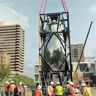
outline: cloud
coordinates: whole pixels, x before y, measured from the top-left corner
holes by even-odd
[[[96,5],[92,5],[89,9],[90,12],[95,13],[96,13]]]
[[[15,11],[15,10],[9,7],[4,5],[5,4],[0,4],[0,21],[1,23],[4,22],[3,24],[8,24],[6,25],[13,24],[17,24],[21,25],[22,28],[26,29],[28,25],[28,18],[20,13]]]

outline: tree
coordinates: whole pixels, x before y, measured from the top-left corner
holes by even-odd
[[[10,76],[10,67],[5,65],[6,64],[0,64],[0,79],[1,83],[2,81]]]
[[[15,76],[11,79],[17,83],[17,84],[21,82],[22,82],[27,85],[30,86],[30,85],[34,85],[34,79],[23,75],[17,75]]]

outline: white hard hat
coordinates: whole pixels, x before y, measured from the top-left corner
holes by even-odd
[[[58,84],[60,84],[59,80],[57,83]]]
[[[7,82],[6,80],[6,84],[9,84],[8,80]]]
[[[41,85],[38,85],[38,89],[41,89]]]
[[[86,86],[86,84],[84,83],[82,83],[81,86]]]
[[[77,93],[81,92],[80,91],[80,90],[76,88],[75,91]]]
[[[11,81],[11,83],[14,83],[14,81]]]
[[[54,85],[54,82],[51,81],[50,84],[53,85]]]
[[[22,85],[22,82],[20,82],[19,85]]]
[[[70,85],[74,85],[74,83],[72,82],[70,82]]]

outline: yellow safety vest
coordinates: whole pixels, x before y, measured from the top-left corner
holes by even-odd
[[[55,94],[58,95],[63,95],[64,91],[63,93],[63,87],[61,85],[57,85],[55,89]]]

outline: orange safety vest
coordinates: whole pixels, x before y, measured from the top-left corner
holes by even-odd
[[[10,87],[10,91],[13,92],[14,92],[15,86],[16,88],[15,84],[11,84]]]
[[[54,89],[53,87],[49,85],[47,89],[48,95],[54,95],[55,94]]]
[[[35,96],[42,96],[42,91],[40,89],[36,89],[35,92]]]

